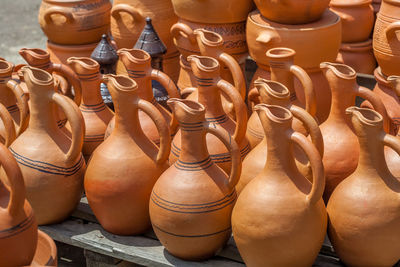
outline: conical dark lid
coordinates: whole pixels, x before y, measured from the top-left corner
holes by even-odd
[[[166,53],[167,50],[166,47],[162,41],[159,37],[152,24],[152,22],[151,18],[147,17],[146,20],[146,24],[139,38],[134,47],[136,49],[141,49],[149,53],[151,57],[155,57],[160,56]]]
[[[116,51],[113,47],[109,42],[106,34],[103,34],[101,40],[97,46],[94,50],[91,55],[91,58],[95,60],[101,65],[108,65],[115,64],[118,60],[118,56]]]

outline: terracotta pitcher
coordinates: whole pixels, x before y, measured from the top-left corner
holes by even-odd
[[[152,88],[152,80],[159,82],[164,87],[171,98],[180,98],[180,94],[177,89],[173,81],[164,73],[151,67],[151,58],[149,54],[143,50],[137,49],[118,49],[118,54],[126,69],[130,78],[134,79],[138,86],[138,97],[152,103],[161,113],[168,124],[172,124],[171,113],[155,100]],[[141,126],[147,137],[157,145],[159,144],[160,140],[159,134],[156,126],[151,118],[141,110],[139,110],[139,118]],[[114,118],[110,123],[106,133],[106,139],[114,127]],[[176,133],[172,129],[171,134]]]
[[[370,101],[375,109],[386,116],[386,111],[382,102],[375,93],[368,89],[357,85],[356,80],[356,72],[349,66],[337,63],[331,63],[325,62],[320,64],[328,81],[332,92],[332,101],[331,110],[328,119],[323,123],[320,126],[324,142],[324,155],[323,159],[326,177],[326,186],[324,196],[326,202],[336,186],[353,172],[357,168],[359,153],[359,144],[350,122],[349,117],[345,115],[346,108],[354,105],[356,96],[359,96]],[[387,120],[384,121],[389,126]]]
[[[80,81],[82,90],[82,101],[79,107],[85,122],[85,133],[82,153],[86,161],[88,160],[95,149],[97,147],[103,142],[105,133],[109,122],[113,118],[114,114],[106,105],[103,101],[100,91],[100,86],[102,82],[102,75],[100,72],[100,65],[94,60],[90,58],[70,57],[67,62],[71,68],[77,75]]]
[[[27,198],[34,209],[38,224],[49,224],[59,222],[66,218],[75,208],[79,202],[83,189],[83,177],[85,170],[85,162],[81,153],[84,134],[84,122],[80,110],[71,99],[54,91],[54,79],[47,71],[25,65],[21,70],[30,93],[30,116],[29,125],[25,132],[10,145],[10,150],[19,164],[24,178],[27,192]],[[71,126],[71,138],[67,137],[63,131],[57,126],[56,106],[64,112]]]
[[[121,235],[131,235],[144,233],[150,226],[150,219],[148,210],[151,191],[158,178],[169,166],[167,161],[169,156],[171,140],[168,125],[160,112],[151,103],[139,98],[137,84],[130,78],[123,76],[105,75],[105,80],[112,96],[115,109],[115,128],[105,142],[96,148],[88,165],[85,177],[85,191],[90,205],[95,215],[106,231]],[[161,138],[159,148],[147,138],[141,127],[139,117],[139,109],[149,116],[155,124]],[[119,166],[111,169],[110,166]]]
[[[226,131],[216,128],[205,120],[206,111],[203,105],[190,100],[170,99],[168,103],[173,111],[174,116],[180,124],[182,149],[178,161],[163,173],[157,181],[152,191],[149,208],[151,221],[155,233],[168,252],[177,257],[187,260],[201,260],[209,258],[222,248],[231,235],[231,214],[236,198],[235,186],[238,180],[241,170],[241,165],[239,149],[236,143]],[[209,154],[206,142],[206,134],[213,134],[222,141],[229,151],[228,157],[232,158],[231,170],[228,175],[214,163]]]
[[[25,198],[26,194],[22,174],[18,165],[11,153],[4,145],[0,144],[0,157],[2,177],[2,181],[0,181],[0,202],[2,206],[0,213],[0,266],[8,267],[29,265],[34,257],[37,241],[37,226],[34,214],[30,205]]]
[[[233,138],[239,146],[242,160],[250,150],[249,144],[245,136],[247,124],[247,108],[237,90],[230,84],[219,77],[219,64],[216,59],[209,57],[192,55],[188,59],[191,64],[194,76],[197,80],[197,99],[194,100],[203,105],[206,111],[205,115],[208,123],[213,124],[215,128],[226,130]],[[213,161],[226,172],[228,173],[231,168],[232,161],[229,156],[229,152],[221,141],[213,135],[206,135],[207,148]],[[179,157],[182,149],[181,138],[182,131],[179,129],[173,140],[171,150],[170,163],[175,162]],[[225,112],[222,106],[221,95],[223,91],[233,104],[237,121],[235,121]]]
[[[400,154],[400,140],[384,132],[383,127],[383,117],[375,111],[368,109],[351,107],[345,110],[351,120],[359,142],[359,156],[358,165],[355,172],[338,185],[332,194],[327,207],[330,221],[328,233],[336,253],[347,266],[372,266],[393,267],[400,259],[400,180],[392,175],[389,171],[384,156],[384,146],[390,147]]]
[[[263,104],[276,105],[286,108],[293,114],[292,127],[295,131],[297,127],[306,132],[300,132],[306,136],[309,134],[314,145],[322,157],[323,155],[323,141],[321,132],[315,119],[306,111],[298,106],[294,105],[290,98],[290,91],[287,87],[280,83],[272,81],[268,81],[263,79],[258,79],[255,83],[255,89]],[[267,159],[267,140],[264,133],[260,142],[252,149],[244,160],[241,177],[236,188],[239,195],[244,187],[264,169],[264,166]],[[293,149],[297,167],[302,175],[311,181],[312,181],[312,175],[308,159],[302,151],[296,145]],[[249,131],[250,123],[257,126],[256,131],[263,127],[259,117],[256,112],[253,112],[248,123],[248,133]]]
[[[325,183],[323,166],[320,154],[314,145],[303,135],[294,131],[291,127],[293,116],[289,110],[278,106],[260,104],[254,108],[259,115],[264,127],[267,140],[268,158],[263,171],[245,187],[238,198],[232,213],[232,227],[233,235],[241,256],[247,266],[311,266],[317,257],[326,235],[327,217],[325,206],[322,197]],[[313,184],[300,174],[296,167],[292,149],[295,144],[303,149],[310,161],[313,174]]]

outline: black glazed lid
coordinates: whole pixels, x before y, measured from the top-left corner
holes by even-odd
[[[103,34],[101,40],[97,46],[94,50],[91,55],[91,58],[95,60],[101,65],[108,65],[115,64],[118,60],[119,58],[116,51],[112,45],[109,42],[106,34]]]
[[[149,53],[152,58],[155,57],[160,56],[166,53],[167,50],[166,47],[158,35],[154,28],[152,24],[152,21],[150,17],[146,17],[146,24],[139,38],[134,47],[136,49],[141,49]]]

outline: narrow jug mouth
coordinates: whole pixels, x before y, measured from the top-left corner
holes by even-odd
[[[30,81],[31,79],[33,83],[41,85],[52,85],[53,83],[53,79],[52,75],[48,73],[48,72],[41,69],[30,66],[23,66],[21,69],[22,73],[29,75]]]
[[[121,75],[107,74],[103,78],[105,82],[111,82],[117,90],[122,91],[129,92],[136,91],[137,89],[137,83],[132,79],[126,76]]]
[[[184,109],[187,112],[193,115],[195,115],[206,112],[205,111],[205,107],[201,104],[195,101],[185,99],[171,98],[167,100],[167,102],[168,106],[172,108],[170,109],[174,109],[175,105],[180,105],[180,107]]]
[[[356,115],[361,122],[368,125],[375,126],[383,123],[383,116],[376,111],[368,108],[362,108],[354,106],[353,106],[346,109],[346,114],[351,115]]]
[[[222,36],[214,32],[203,29],[195,29],[193,33],[200,36],[201,41],[205,44],[209,46],[218,46],[223,44],[223,40]]]
[[[294,57],[296,53],[293,49],[289,48],[281,47],[276,47],[278,48],[273,48],[268,50],[266,54],[267,57],[274,59],[283,59],[292,58]]]
[[[187,58],[187,60],[190,62],[195,62],[198,68],[203,71],[206,72],[213,72],[218,69],[219,69],[219,62],[215,59],[211,57],[203,56],[192,55]]]
[[[356,78],[356,73],[354,69],[349,66],[344,64],[327,62],[323,62],[320,64],[320,68],[323,69],[329,69],[335,73],[338,77],[345,79],[352,79]]]
[[[123,56],[128,56],[129,60],[136,62],[146,62],[150,60],[151,60],[151,56],[145,51],[140,49],[132,49],[122,48],[117,51],[118,56],[125,55]]]
[[[293,117],[292,113],[287,109],[283,107],[275,105],[262,104],[258,104],[252,109],[255,111],[265,111],[270,120],[271,120],[277,123],[286,123],[291,121]]]
[[[290,95],[290,93],[287,87],[280,83],[275,81],[267,80],[262,78],[258,78],[254,83],[254,84],[258,91],[262,90],[266,90],[267,93],[275,98],[280,99],[289,99]]]

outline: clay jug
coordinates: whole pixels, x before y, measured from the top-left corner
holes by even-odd
[[[323,155],[323,141],[321,132],[315,119],[306,111],[298,106],[294,105],[290,98],[290,91],[287,87],[280,83],[272,81],[268,81],[263,79],[258,79],[255,83],[255,88],[263,104],[276,105],[286,108],[293,114],[292,127],[295,131],[297,127],[306,132],[300,132],[306,136],[309,134],[314,145],[322,157]],[[264,169],[264,166],[267,159],[267,140],[264,133],[261,140],[249,153],[244,160],[241,177],[236,187],[238,194],[240,194],[244,187]],[[306,156],[299,147],[295,146],[293,151],[296,161],[296,165],[302,175],[311,181],[312,181],[312,175],[309,163]],[[259,117],[256,112],[253,112],[248,123],[248,131],[250,124],[257,125],[256,131],[259,127],[263,127]]]
[[[213,125],[214,128],[226,130],[233,138],[239,146],[242,159],[247,155],[250,150],[249,144],[245,136],[247,124],[247,107],[236,89],[230,84],[219,77],[219,64],[216,59],[209,57],[192,55],[188,59],[192,68],[194,76],[197,80],[197,98],[193,100],[205,106],[205,115],[207,122]],[[229,156],[229,152],[223,143],[215,135],[206,135],[207,148],[211,158],[218,166],[228,173],[231,168],[232,161]],[[174,163],[178,159],[183,148],[181,142],[182,131],[179,129],[173,140],[172,145],[170,159],[170,163]],[[225,112],[222,106],[221,95],[222,91],[228,96],[234,107],[236,118],[236,122]]]
[[[169,253],[177,257],[187,260],[203,260],[212,256],[223,247],[231,235],[231,214],[236,198],[235,186],[238,180],[241,170],[241,165],[239,149],[236,143],[226,131],[216,128],[205,120],[205,107],[201,104],[190,100],[170,99],[168,103],[180,126],[182,150],[178,160],[162,174],[156,183],[151,194],[149,210],[152,226],[157,237]],[[229,151],[228,157],[232,158],[231,169],[228,176],[210,157],[206,142],[206,134],[213,134],[222,141]]]
[[[160,112],[151,103],[139,98],[137,84],[130,78],[123,76],[105,75],[105,80],[112,96],[115,109],[115,128],[106,141],[96,148],[88,165],[85,177],[85,191],[90,205],[96,217],[105,230],[118,235],[131,235],[144,233],[150,226],[150,219],[148,210],[151,191],[158,178],[169,166],[167,161],[169,156],[171,140],[168,125]],[[147,138],[141,127],[139,117],[139,109],[149,116],[155,124],[161,138],[159,148]],[[118,166],[118,168],[110,168],[110,166]]]
[[[310,77],[305,70],[293,63],[296,52],[290,48],[273,48],[269,50],[266,55],[268,59],[270,67],[270,72],[263,72],[265,73],[257,72],[253,78],[252,87],[254,86],[256,81],[261,77],[267,76],[271,80],[279,82],[286,86],[290,93],[290,100],[294,106],[295,105],[305,109],[313,118],[317,112],[316,92],[315,93],[312,81]],[[264,131],[257,115],[252,115],[253,119],[249,119],[248,127],[246,135],[249,140],[251,147],[254,148],[263,139]],[[248,93],[253,102],[260,103],[260,100],[255,97],[258,91],[254,88]],[[302,87],[297,89],[301,89],[301,93],[297,94],[294,83],[295,78],[300,81]],[[304,128],[295,120],[296,125],[294,129],[303,133],[305,133]],[[297,95],[301,95],[302,99],[300,101]]]
[[[76,45],[94,43],[100,41],[102,34],[109,32],[110,22],[110,18],[111,4],[109,0],[42,0],[39,12],[39,23],[43,31],[50,41],[58,44],[69,45]]]
[[[143,50],[137,49],[118,49],[118,54],[126,69],[130,78],[134,79],[138,86],[138,97],[152,103],[161,113],[168,124],[172,123],[170,112],[155,100],[152,88],[152,80],[159,82],[164,87],[171,98],[180,98],[180,94],[177,89],[173,81],[163,72],[151,67],[151,58],[149,54]],[[142,128],[147,137],[157,145],[160,143],[160,137],[156,126],[151,118],[141,110],[139,110],[139,120]],[[109,125],[106,134],[106,139],[112,131],[115,122],[113,118]],[[176,133],[172,129],[171,134]]]
[[[371,102],[377,111],[386,116],[386,111],[384,105],[377,95],[370,90],[366,88],[358,86],[356,82],[356,72],[350,67],[344,64],[323,62],[321,66],[328,81],[332,92],[332,103],[330,113],[328,119],[323,123],[320,126],[324,142],[324,152],[323,161],[325,169],[326,180],[326,184],[324,196],[326,203],[335,187],[355,170],[357,166],[359,154],[359,146],[357,138],[352,128],[349,118],[345,113],[347,108],[355,104],[355,97],[359,96]],[[386,118],[385,123],[389,126]]]
[[[265,130],[268,150],[268,158],[265,163],[264,170],[245,187],[238,198],[232,213],[232,227],[233,235],[241,256],[247,266],[311,266],[314,262],[324,241],[327,224],[327,216],[325,206],[322,197],[325,183],[323,166],[320,154],[314,145],[304,136],[291,128],[293,114],[289,110],[279,106],[260,104],[255,107]],[[312,183],[300,174],[296,167],[293,154],[293,147],[294,143],[302,148],[310,161],[313,174]]]
[[[383,117],[378,113],[370,109],[351,107],[345,110],[351,120],[359,142],[359,156],[358,165],[355,172],[338,185],[332,194],[327,206],[330,221],[329,228],[329,237],[338,256],[348,266],[374,266],[391,267],[400,260],[400,200],[399,194],[400,190],[400,181],[389,172],[384,155],[384,146],[390,147],[400,154],[400,140],[384,132],[383,127]]]
[[[2,177],[2,181],[0,181],[0,202],[2,206],[0,213],[0,266],[11,267],[29,265],[33,258],[35,252],[37,241],[37,226],[34,214],[30,205],[25,198],[26,194],[22,174],[18,165],[11,153],[4,145],[0,144],[0,157]]]
[[[19,164],[24,178],[27,192],[27,198],[34,209],[38,224],[49,224],[59,222],[66,218],[75,208],[79,202],[83,189],[83,176],[86,168],[84,159],[81,153],[84,134],[84,121],[77,105],[69,98],[54,91],[54,81],[52,76],[47,72],[37,68],[26,66],[21,69],[30,94],[30,116],[29,125],[25,132],[10,145],[10,150]],[[71,138],[67,137],[63,131],[57,126],[56,105],[63,110],[71,126]]]
[[[38,240],[36,250],[34,257],[30,266],[33,267],[44,266],[48,266],[57,267],[57,248],[55,243],[53,239],[45,233],[39,230],[38,231]]]
[[[372,44],[372,39],[368,39],[367,41],[355,43],[342,43],[337,57],[336,62],[340,63],[345,64],[352,67],[357,73],[373,74],[376,67],[376,60],[373,53]]]
[[[94,60],[90,58],[70,57],[67,62],[71,68],[77,75],[81,84],[82,92],[82,101],[79,107],[85,122],[85,133],[82,153],[86,161],[88,160],[95,149],[97,147],[103,142],[106,129],[107,129],[108,124],[115,114],[108,108],[104,102],[100,93],[100,86],[102,82],[102,75],[100,72],[100,65]]]

